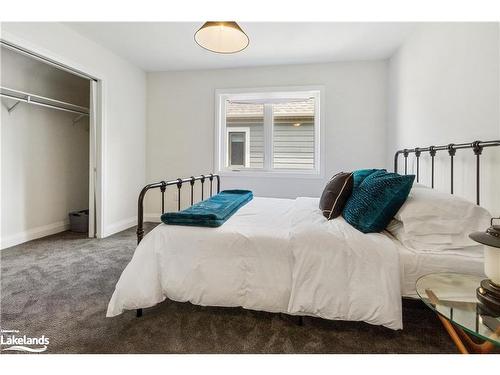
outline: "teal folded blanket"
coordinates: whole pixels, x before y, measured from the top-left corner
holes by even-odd
[[[226,190],[215,195],[184,210],[177,212],[169,212],[165,213],[160,217],[163,223],[171,225],[199,226],[204,227],[219,227],[235,213],[240,208],[248,202],[252,200],[253,196],[252,192],[247,190]]]

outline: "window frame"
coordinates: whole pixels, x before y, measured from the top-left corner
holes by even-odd
[[[325,168],[324,145],[326,137],[324,127],[325,122],[324,103],[325,97],[324,86],[313,86],[274,87],[260,88],[224,89],[215,89],[215,128],[214,171],[223,176],[299,178],[323,178]],[[227,129],[225,119],[227,99],[240,100],[265,100],[283,98],[303,98],[307,97],[315,97],[314,138],[314,169],[273,169],[273,126],[265,126],[273,122],[273,114],[268,105],[264,105],[264,168],[231,169],[226,166],[228,152],[227,148]]]
[[[245,135],[245,151],[244,149],[245,155],[245,163],[244,167],[245,169],[249,168],[250,162],[250,128],[248,127],[240,127],[230,128],[226,127],[226,137],[225,139],[229,140],[229,133],[233,132],[236,133],[244,133]],[[229,153],[229,148],[227,148],[226,151],[226,158],[224,164],[225,165],[229,164],[229,160],[231,159]],[[231,170],[235,170],[229,167],[226,169]]]

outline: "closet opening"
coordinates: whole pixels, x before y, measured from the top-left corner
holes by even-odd
[[[99,113],[100,82],[94,78],[2,40],[0,53],[1,65],[0,85],[1,107],[1,245],[2,249],[35,239],[67,230],[77,231],[89,237],[99,237],[101,217],[99,194],[100,190],[98,143]]]

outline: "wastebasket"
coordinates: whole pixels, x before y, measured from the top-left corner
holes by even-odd
[[[69,213],[70,229],[71,231],[75,232],[84,233],[88,233],[89,211],[87,208],[86,210],[74,211]]]

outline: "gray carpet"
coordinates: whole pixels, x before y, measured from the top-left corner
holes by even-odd
[[[307,317],[303,326],[295,324],[294,319],[270,313],[251,311],[238,308],[216,308],[195,306],[191,304],[168,301],[147,310],[142,318],[136,318],[133,311],[114,318],[105,318],[107,304],[122,271],[131,258],[135,247],[135,227],[102,240],[90,239],[74,233],[66,232],[26,243],[1,252],[1,328],[16,329],[29,336],[45,336],[51,339],[47,353],[457,353],[456,349],[433,313],[418,301],[404,301],[404,330],[396,332],[386,328],[358,322],[329,321]]]

